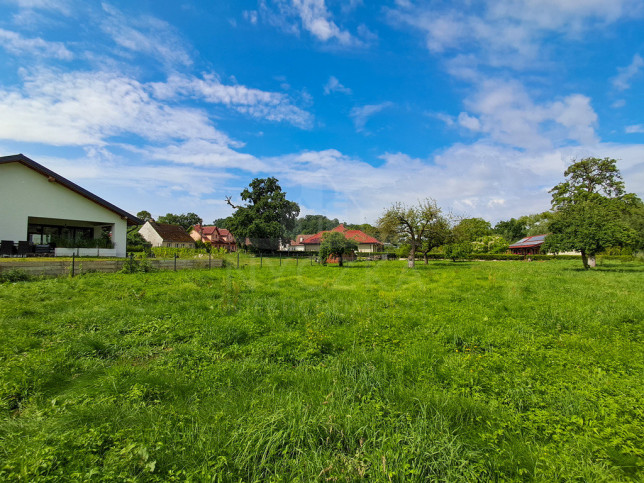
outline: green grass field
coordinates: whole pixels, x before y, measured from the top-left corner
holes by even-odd
[[[132,274],[88,274],[80,277],[0,284],[0,480],[11,481],[446,481],[642,481],[644,477],[644,264],[605,262],[594,271],[582,271],[580,262],[431,262],[410,272],[402,262],[355,263],[344,268],[313,266],[307,260],[279,262],[244,258],[240,269]]]

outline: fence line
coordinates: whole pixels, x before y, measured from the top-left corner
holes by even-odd
[[[113,273],[117,272],[121,270],[126,260],[85,260],[76,258],[75,261],[70,260],[62,261],[40,261],[36,262],[26,261],[8,261],[0,263],[0,273],[12,270],[21,270],[30,275],[37,276],[41,275],[48,276],[55,276],[68,275],[72,274],[72,263],[74,263],[73,271],[76,275],[84,273],[96,272]],[[176,270],[195,269],[206,269],[210,266],[215,267],[223,267],[223,259],[212,259],[209,263],[209,259],[148,259],[147,262],[153,269],[160,270],[174,270],[176,261]]]

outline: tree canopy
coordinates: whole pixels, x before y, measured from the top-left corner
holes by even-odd
[[[609,247],[637,246],[641,241],[642,234],[637,232],[643,212],[641,200],[635,195],[625,193],[624,184],[614,159],[585,158],[572,164],[563,174],[568,178],[551,189],[554,214],[550,226],[551,233],[546,239],[543,246],[545,250],[557,252],[567,250],[576,250],[581,252],[584,269],[595,265],[595,255]]]
[[[472,242],[481,237],[493,234],[491,223],[481,218],[466,218],[461,220],[453,229],[454,238],[457,243],[464,242]]]
[[[502,236],[507,242],[512,243],[527,236],[527,222],[522,217],[518,219],[512,218],[506,221],[499,221],[494,227],[494,232],[497,234]]]
[[[415,264],[415,255],[416,249],[422,245],[422,241],[432,222],[441,214],[441,210],[433,199],[428,198],[422,201],[419,201],[417,205],[409,206],[402,203],[395,203],[383,213],[378,222],[379,228],[384,234],[395,233],[399,235],[403,241],[407,241],[411,247],[408,259],[408,268],[414,268]]]
[[[137,218],[138,218],[144,221],[148,221],[153,218],[150,212],[146,210],[141,210],[143,211],[140,211],[136,214]]]
[[[328,232],[323,234],[319,252],[320,259],[324,264],[329,256],[335,256],[339,257],[339,266],[343,267],[343,255],[354,251],[358,249],[357,243],[353,240],[347,239],[343,233],[337,232]]]
[[[321,231],[327,231],[332,229],[339,225],[340,223],[338,219],[330,219],[324,215],[316,215],[307,215],[301,218],[298,218],[292,231],[292,238],[299,234],[315,234]]]
[[[236,210],[227,220],[227,227],[234,235],[239,245],[245,244],[245,240],[249,239],[251,248],[255,250],[277,250],[286,233],[293,230],[300,209],[298,204],[286,199],[286,193],[282,191],[277,179],[273,177],[263,179],[255,178],[241,193],[241,197],[245,204],[237,205],[233,204],[230,197],[226,197],[226,202]]]
[[[197,214],[190,212],[190,213],[175,215],[177,214],[168,213],[164,216],[160,216],[156,222],[181,226],[187,231],[193,226],[197,224],[202,224],[203,220]]]

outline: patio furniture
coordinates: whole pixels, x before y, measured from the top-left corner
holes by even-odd
[[[52,255],[55,253],[55,249],[49,244],[43,244],[39,245],[35,245],[34,250],[35,255],[38,256],[45,256]]]
[[[10,240],[1,240],[0,243],[0,256],[3,257],[10,257],[15,254],[14,253],[14,242]]]
[[[33,246],[30,242],[26,241],[19,241],[18,244],[17,251],[17,255],[21,257],[25,257],[29,254],[33,253]]]

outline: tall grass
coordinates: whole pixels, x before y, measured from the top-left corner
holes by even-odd
[[[312,266],[302,260],[263,260],[241,257],[240,269],[130,274],[90,274],[72,279],[56,279],[0,285],[0,396],[2,400],[0,431],[0,479],[15,481],[78,480],[119,481],[414,481],[553,480],[634,481],[644,478],[643,368],[644,265],[605,261],[598,271],[582,271],[576,262],[432,262],[409,272],[400,262],[354,263],[345,268]]]

